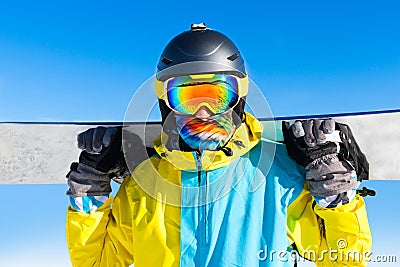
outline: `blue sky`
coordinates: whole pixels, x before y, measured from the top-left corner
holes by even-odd
[[[136,4],[120,1],[116,3],[97,1],[14,1],[0,6],[0,120],[51,120],[122,120],[125,109],[134,90],[144,81],[154,73],[156,63],[164,45],[176,34],[189,28],[190,23],[205,21],[208,26],[224,32],[236,42],[245,57],[250,76],[266,94],[275,115],[289,115],[315,113],[326,113],[398,108],[400,82],[398,77],[400,65],[398,4],[394,1],[327,1],[265,1],[258,3],[229,2],[219,4],[205,1],[198,5],[168,2],[153,2]]]
[[[310,0],[302,1],[216,2],[208,0],[194,3],[179,1],[115,1],[3,1],[0,5],[0,121],[88,121],[123,120],[126,108],[135,90],[154,73],[156,63],[165,44],[175,35],[189,28],[190,23],[206,22],[209,27],[219,30],[231,37],[239,47],[246,60],[249,75],[263,92],[276,116],[362,111],[400,108],[400,7],[399,1],[318,1]],[[0,252],[16,266],[24,266],[24,259],[31,263],[38,262],[38,266],[55,266],[44,261],[51,251],[68,267],[64,233],[64,219],[67,202],[65,185],[0,185],[0,199],[5,207],[0,225]],[[396,253],[398,231],[395,224],[400,218],[393,210],[399,182],[368,182],[369,186],[378,189],[378,196],[367,201],[375,242],[374,248],[379,251]],[[150,92],[148,101],[154,101]]]

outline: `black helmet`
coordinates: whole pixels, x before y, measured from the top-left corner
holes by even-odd
[[[243,59],[236,45],[225,35],[217,31],[206,28],[205,23],[191,25],[191,30],[183,32],[175,37],[167,44],[162,53],[157,66],[157,80],[164,81],[171,77],[182,76],[194,74],[213,73],[230,73],[242,78],[246,76],[246,72]]]
[[[217,31],[206,28],[205,23],[191,24],[191,29],[176,36],[167,44],[162,53],[158,62],[155,82],[156,92],[159,99],[159,105],[162,117],[163,125],[171,110],[166,104],[162,96],[163,88],[163,82],[172,77],[185,76],[196,74],[225,73],[234,75],[240,79],[246,87],[244,91],[247,95],[248,79],[243,58],[235,44],[225,35]],[[246,95],[242,95],[239,102],[235,107],[234,110],[238,117],[235,121],[235,125],[240,125],[245,116],[244,109]]]

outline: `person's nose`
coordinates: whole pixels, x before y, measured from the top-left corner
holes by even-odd
[[[213,115],[214,115],[210,109],[205,106],[201,106],[203,107],[200,107],[194,115],[194,117],[202,119],[205,119]]]

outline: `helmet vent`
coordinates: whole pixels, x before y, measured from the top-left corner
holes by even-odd
[[[160,60],[167,65],[171,64],[172,62],[172,60],[168,59],[164,57]]]
[[[229,59],[227,60],[233,61],[239,57],[238,53],[235,53],[230,56],[226,58]]]

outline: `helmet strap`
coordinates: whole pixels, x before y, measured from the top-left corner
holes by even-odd
[[[162,125],[164,133],[166,133],[169,137],[170,138],[176,138],[176,130],[177,128],[175,116],[171,109],[168,107],[164,100],[160,99],[159,100],[159,106],[162,117]],[[189,146],[181,137],[178,133],[178,141],[179,149],[182,151],[186,152],[190,151],[194,151],[194,149]],[[167,119],[167,117],[169,122],[165,123]]]
[[[237,115],[238,116],[233,116],[233,121],[236,126],[236,128],[240,128],[239,127],[244,121],[245,123],[246,115],[244,109],[246,102],[246,96],[245,96],[241,98],[240,99],[238,103],[234,108],[233,110]]]

